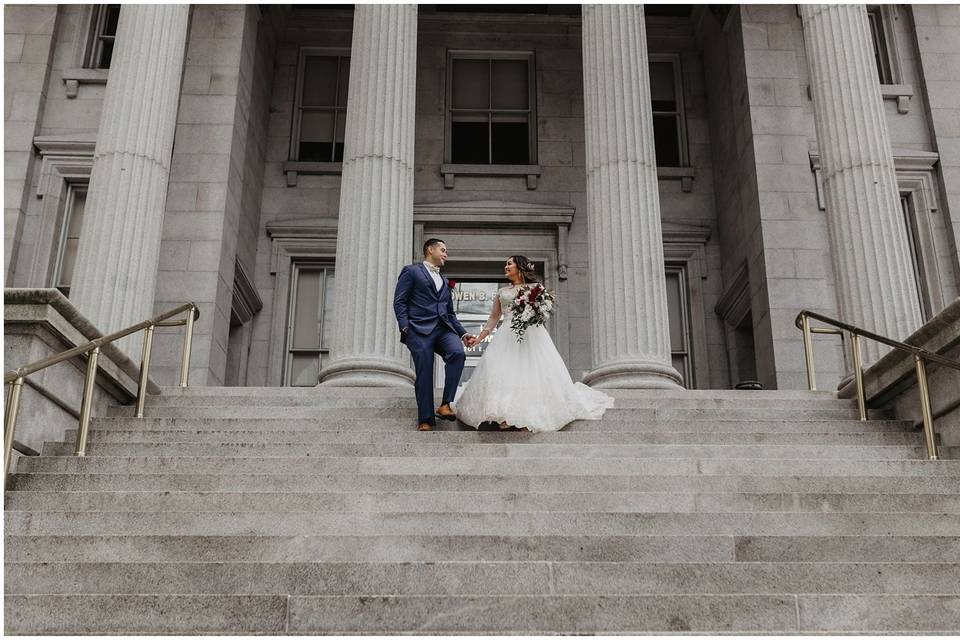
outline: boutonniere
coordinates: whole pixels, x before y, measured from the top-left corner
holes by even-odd
[[[447,283],[449,288],[451,289],[455,289],[457,284],[457,282],[456,281],[452,279],[448,279]]]

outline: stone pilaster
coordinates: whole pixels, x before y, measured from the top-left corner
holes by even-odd
[[[164,208],[182,74],[189,5],[128,5],[121,10],[116,41],[97,140],[84,221],[71,289],[71,301],[101,330],[108,333],[152,316]],[[139,356],[139,337],[120,346]]]
[[[902,218],[887,122],[885,117],[867,17],[863,5],[800,5],[810,77],[829,229],[832,237],[839,312],[842,320],[897,340],[906,337],[922,324],[905,227]],[[872,341],[863,341],[863,357],[865,365],[878,360],[889,349]]]
[[[593,368],[583,380],[596,387],[619,388],[677,387],[681,376],[672,366],[671,361],[658,186],[654,144],[644,12],[642,5],[583,5],[583,60],[589,255],[591,277]]]
[[[398,274],[408,259],[412,241],[413,221],[415,97],[417,5],[355,5],[336,260],[335,306],[335,332],[331,347],[331,363],[320,372],[321,383],[348,386],[374,386],[411,384],[413,377],[406,352],[400,344],[392,307],[392,298]]]

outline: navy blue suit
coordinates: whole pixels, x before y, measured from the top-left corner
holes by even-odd
[[[453,402],[465,361],[464,348],[461,339],[467,332],[456,317],[450,288],[444,278],[438,291],[428,270],[422,263],[405,266],[399,275],[394,298],[394,309],[401,335],[400,340],[411,352],[416,373],[415,390],[418,408],[418,423],[435,424],[433,401],[433,353],[439,354],[445,363],[445,381],[441,405]]]

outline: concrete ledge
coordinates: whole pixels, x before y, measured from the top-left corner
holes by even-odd
[[[57,354],[104,335],[56,289],[4,289],[4,368],[9,371]],[[17,440],[35,449],[40,449],[44,441],[63,441],[65,429],[76,429],[86,365],[84,358],[75,358],[30,375],[23,391],[16,435]],[[94,396],[94,415],[104,415],[107,406],[130,403],[135,399],[140,366],[111,343],[102,347]],[[160,393],[160,388],[151,380],[148,384],[148,393]]]
[[[863,373],[868,407],[892,409],[898,419],[910,420],[919,426],[922,416],[914,363],[910,354],[893,349]],[[944,457],[957,457],[949,455],[950,449],[960,447],[960,372],[929,362],[927,372],[936,431],[939,435]],[[960,362],[960,299],[957,299],[919,329],[903,341]],[[839,392],[840,397],[854,397],[856,392],[852,379],[843,385]]]

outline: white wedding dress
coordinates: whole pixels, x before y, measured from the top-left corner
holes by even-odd
[[[527,328],[523,342],[518,343],[511,327],[511,307],[518,290],[517,286],[500,288],[485,329],[492,330],[502,313],[504,321],[502,328],[494,334],[471,378],[458,392],[454,404],[454,409],[460,421],[477,428],[483,422],[502,422],[534,432],[557,431],[575,419],[598,420],[614,402],[613,398],[581,383],[574,383],[546,328],[540,325]]]

